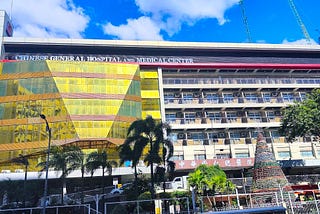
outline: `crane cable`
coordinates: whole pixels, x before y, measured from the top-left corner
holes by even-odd
[[[250,32],[247,18],[245,8],[243,2],[243,0],[240,0],[239,3],[241,9],[243,22],[244,24],[247,36],[247,39],[249,43],[252,43],[251,33]]]

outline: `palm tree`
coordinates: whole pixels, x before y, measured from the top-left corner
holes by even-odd
[[[80,148],[76,146],[53,146],[52,149],[51,155],[48,163],[48,167],[50,167],[57,171],[61,171],[61,176],[60,176],[62,184],[61,197],[61,204],[63,204],[64,189],[66,189],[66,178],[69,174],[80,166],[81,162],[78,161],[81,159],[81,153],[82,153]],[[44,171],[45,169],[46,162],[45,161],[38,164],[38,166],[42,168],[41,169],[40,171]]]
[[[168,128],[168,132],[170,132],[169,127],[161,122],[157,122],[151,117],[153,116],[149,116],[144,119],[140,119],[133,122],[130,126],[127,133],[127,137],[120,151],[120,158],[126,160],[131,160],[135,167],[142,156],[145,148],[150,148],[144,159],[145,162],[150,166],[151,172],[151,190],[152,198],[154,198],[154,173],[153,167],[154,163],[161,163],[162,159],[159,154],[160,149],[161,145],[165,143],[164,134]]]
[[[169,179],[170,178],[172,178],[175,170],[175,162],[170,159],[172,158],[174,151],[174,147],[172,142],[168,139],[164,140],[163,142],[162,161],[164,166],[165,172],[165,174],[163,178],[163,189],[165,193],[166,188],[165,184],[166,178],[166,172],[168,172]],[[166,134],[170,136],[171,128],[168,124],[165,124],[166,130]]]
[[[91,176],[92,176],[96,169],[102,168],[102,194],[104,194],[105,185],[104,184],[104,180],[105,172],[107,172],[109,176],[110,175],[112,174],[112,166],[117,167],[117,162],[115,161],[108,161],[108,156],[106,150],[101,150],[103,151],[96,151],[89,154],[86,162],[87,170],[91,172]]]
[[[84,201],[83,188],[84,190],[84,176],[86,168],[85,158],[85,154],[80,149],[78,160],[81,173],[81,203],[85,202]]]
[[[125,161],[131,161],[132,165],[132,166],[134,169],[134,174],[135,178],[134,183],[138,182],[137,181],[137,165],[139,161],[139,157],[136,157],[136,156],[133,149],[129,144],[125,142],[125,143],[119,146],[119,153],[120,161],[120,165],[123,165]],[[127,137],[126,142],[128,139]]]
[[[20,153],[19,157],[13,159],[12,162],[24,165],[25,169],[25,174],[23,186],[23,206],[25,206],[26,194],[26,185],[27,177],[29,162],[27,157],[21,154]]]

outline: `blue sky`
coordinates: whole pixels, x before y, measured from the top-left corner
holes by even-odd
[[[117,0],[0,0],[0,9],[7,11],[12,18],[14,27],[14,37],[67,38],[106,39],[168,41],[203,42],[228,42],[241,43],[250,41],[243,21],[242,10],[238,0]],[[243,0],[243,3],[252,43],[265,43],[278,44],[285,43],[306,44],[306,39],[289,4],[289,0]],[[311,44],[316,44],[320,35],[320,14],[318,10],[320,6],[320,0],[293,0],[296,8],[311,39]]]

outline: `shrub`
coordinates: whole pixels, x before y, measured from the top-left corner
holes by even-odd
[[[126,209],[123,205],[119,204],[117,204],[112,210],[110,214],[120,214],[118,213],[124,214],[128,214],[127,210]]]

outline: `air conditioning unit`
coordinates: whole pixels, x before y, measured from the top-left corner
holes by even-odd
[[[194,93],[193,92],[193,97],[196,98],[200,97],[200,93],[196,93],[198,92]]]
[[[176,115],[177,118],[183,118],[183,113],[181,112],[177,112]]]
[[[174,97],[176,98],[180,98],[181,96],[181,94],[179,93],[174,93]]]
[[[247,132],[243,131],[244,132],[240,132],[240,137],[243,138],[247,137]]]
[[[200,118],[203,117],[203,112],[196,112],[196,117]]]
[[[178,135],[178,139],[185,139],[185,137],[184,133],[179,133]]]
[[[236,97],[241,97],[241,92],[237,92],[233,93],[233,96]]]
[[[281,116],[281,111],[275,111],[275,116]]]
[[[187,133],[187,138],[190,139],[192,138],[192,134],[191,133]]]
[[[219,132],[218,135],[219,138],[225,138],[225,133],[223,132]]]
[[[237,116],[239,117],[243,116],[243,112],[241,111],[237,111]]]

